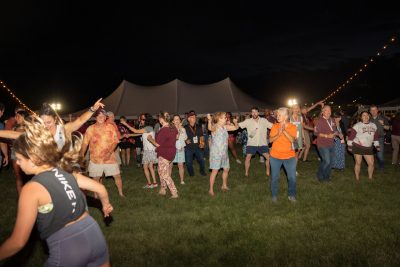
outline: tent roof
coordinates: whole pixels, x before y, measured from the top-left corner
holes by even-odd
[[[190,110],[194,110],[199,114],[204,114],[218,111],[247,112],[254,106],[263,107],[267,107],[264,103],[248,95],[242,91],[228,78],[218,82],[204,85],[198,85],[187,83],[177,79],[161,85],[155,86],[144,86],[131,83],[125,80],[122,81],[118,88],[102,101],[105,105],[106,111],[111,111],[117,116],[124,116],[129,117],[136,116],[144,112],[152,114],[157,114],[161,110],[165,110],[171,113],[183,114]],[[80,114],[80,111],[75,114]]]

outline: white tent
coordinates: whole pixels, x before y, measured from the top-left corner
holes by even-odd
[[[119,85],[117,89],[101,101],[106,105],[105,109],[112,112],[118,117],[123,115],[127,117],[135,117],[141,113],[146,112],[152,114],[156,114],[162,110],[168,111],[173,114],[183,114],[190,110],[194,110],[199,114],[213,113],[217,111],[244,112],[249,112],[252,106],[256,106],[262,108],[267,107],[264,103],[248,95],[242,91],[228,78],[215,83],[203,85],[196,85],[187,83],[176,79],[170,82],[156,86],[144,86],[131,83],[125,80]],[[80,115],[83,111],[75,113]]]

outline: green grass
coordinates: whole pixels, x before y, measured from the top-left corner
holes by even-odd
[[[208,196],[208,177],[186,177],[186,185],[179,185],[175,167],[174,175],[180,198],[175,200],[159,196],[156,189],[141,189],[146,182],[141,170],[135,167],[123,168],[123,176],[126,199],[120,199],[111,179],[104,180],[114,207],[113,219],[108,226],[104,223],[100,210],[94,207],[90,208],[91,215],[99,222],[108,243],[112,266],[400,266],[400,167],[387,165],[385,173],[375,173],[372,182],[367,179],[365,163],[362,168],[361,181],[357,183],[354,178],[352,157],[347,157],[347,169],[343,171],[333,171],[333,182],[321,184],[314,179],[318,162],[315,154],[311,154],[311,163],[300,163],[298,167],[299,175],[297,182],[297,203],[293,204],[287,200],[287,186],[285,175],[281,174],[278,203],[271,203],[269,179],[265,178],[263,164],[258,163],[258,157],[252,160],[251,174],[249,179],[244,177],[244,165],[237,165],[232,159],[229,180],[230,192],[224,193],[220,192],[221,179],[219,174],[215,188],[217,194],[213,199]],[[10,170],[0,173],[2,199],[0,206],[0,241],[4,240],[12,231],[16,212],[16,195],[14,187],[14,178]],[[1,266],[41,266],[47,258],[45,247],[34,234],[30,242],[22,252],[5,262]],[[198,165],[194,167],[198,174]]]

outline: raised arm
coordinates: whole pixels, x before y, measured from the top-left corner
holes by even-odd
[[[104,215],[104,217],[108,217],[111,213],[113,210],[113,208],[109,201],[108,193],[104,185],[79,173],[73,173],[73,174],[77,181],[78,185],[81,189],[88,190],[96,193],[100,200],[102,204],[102,208]]]
[[[101,103],[102,98],[101,98],[95,102],[95,103],[89,110],[84,113],[74,121],[67,123],[64,126],[67,133],[71,133],[77,130],[86,122],[92,117],[93,113],[95,113],[99,108],[103,108],[105,104]]]
[[[134,133],[137,134],[142,134],[146,132],[146,130],[144,129],[137,129],[131,126],[127,123],[123,121],[120,122],[120,123],[127,127],[130,130]]]
[[[320,101],[316,103],[312,106],[308,108],[307,109],[307,113],[314,109],[315,108],[319,105],[321,105],[321,108],[323,108],[324,104],[322,99],[321,101]]]
[[[19,132],[10,130],[0,130],[0,137],[2,138],[13,139],[17,139],[22,133],[23,135],[23,132]]]

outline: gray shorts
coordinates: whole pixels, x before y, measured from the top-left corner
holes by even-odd
[[[94,267],[100,266],[109,261],[109,255],[106,242],[102,232],[98,224],[91,216],[87,216],[82,220],[61,229],[46,239],[49,249],[49,257],[45,265],[46,267],[57,266],[87,266]]]

